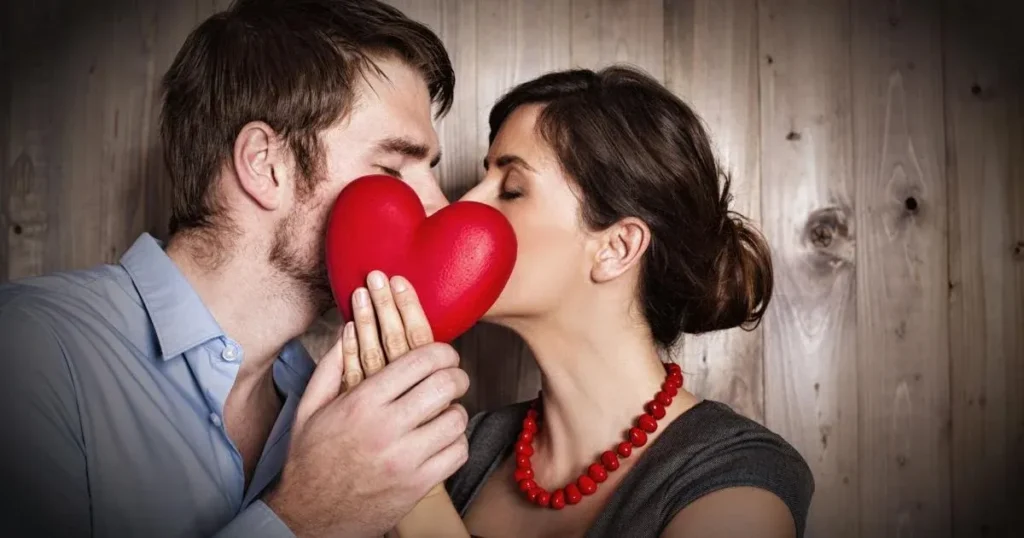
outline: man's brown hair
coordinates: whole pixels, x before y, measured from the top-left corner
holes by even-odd
[[[236,0],[227,11],[212,16],[191,32],[162,81],[164,98],[160,124],[165,162],[171,176],[173,201],[169,233],[212,226],[220,210],[212,185],[225,161],[230,158],[234,142],[242,126],[251,121],[264,121],[287,142],[303,180],[298,183],[299,196],[307,194],[322,177],[323,152],[318,134],[343,118],[350,108],[357,79],[369,69],[380,74],[372,58],[398,58],[422,73],[439,117],[447,113],[453,101],[454,71],[442,42],[429,28],[406,17],[401,11],[375,0]]]

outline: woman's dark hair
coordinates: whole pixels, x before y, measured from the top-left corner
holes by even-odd
[[[633,68],[616,66],[597,71],[577,69],[547,74],[513,88],[493,108],[489,118],[491,143],[505,120],[518,107],[530,104],[544,105],[537,122],[538,132],[551,146],[581,195],[582,219],[591,229],[604,229],[627,217],[641,218],[651,230],[651,242],[643,260],[641,286],[643,311],[656,341],[667,348],[684,332],[695,334],[741,326],[752,329],[759,323],[769,302],[773,285],[771,257],[767,243],[742,216],[730,210],[730,180],[713,154],[711,141],[699,117],[682,101],[651,77]]]

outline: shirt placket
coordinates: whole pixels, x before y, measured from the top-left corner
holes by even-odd
[[[211,439],[218,448],[215,453],[224,482],[230,485],[232,503],[240,506],[244,493],[244,469],[241,455],[228,435],[224,421],[224,407],[229,393],[237,374],[243,355],[242,348],[235,342],[226,338],[219,338],[185,355],[207,406],[207,418],[210,428]]]

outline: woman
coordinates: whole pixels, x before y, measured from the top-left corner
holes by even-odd
[[[729,187],[701,122],[690,108],[646,74],[617,66],[598,72],[574,70],[548,74],[514,88],[497,103],[490,115],[490,145],[483,179],[464,199],[489,204],[506,214],[519,240],[518,261],[508,285],[484,319],[516,330],[530,346],[543,375],[539,399],[476,415],[467,427],[470,459],[447,483],[447,494],[437,487],[399,526],[399,534],[506,536],[693,536],[802,537],[814,482],[803,458],[779,436],[717,402],[699,399],[682,388],[682,372],[659,358],[683,333],[700,334],[759,322],[771,296],[772,272],[768,246],[729,206]],[[346,329],[349,345],[377,331]]]

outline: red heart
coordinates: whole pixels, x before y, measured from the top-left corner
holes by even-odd
[[[374,175],[358,178],[345,187],[336,200],[329,217],[326,241],[326,265],[335,300],[346,320],[352,320],[351,297],[356,288],[365,286],[368,272],[381,269],[388,276],[401,275],[409,280],[418,296],[437,342],[449,342],[466,331],[484,315],[497,299],[511,275],[517,252],[517,241],[511,225],[499,211],[482,203],[462,201],[447,205],[427,219],[422,203],[410,186],[390,176]]]

